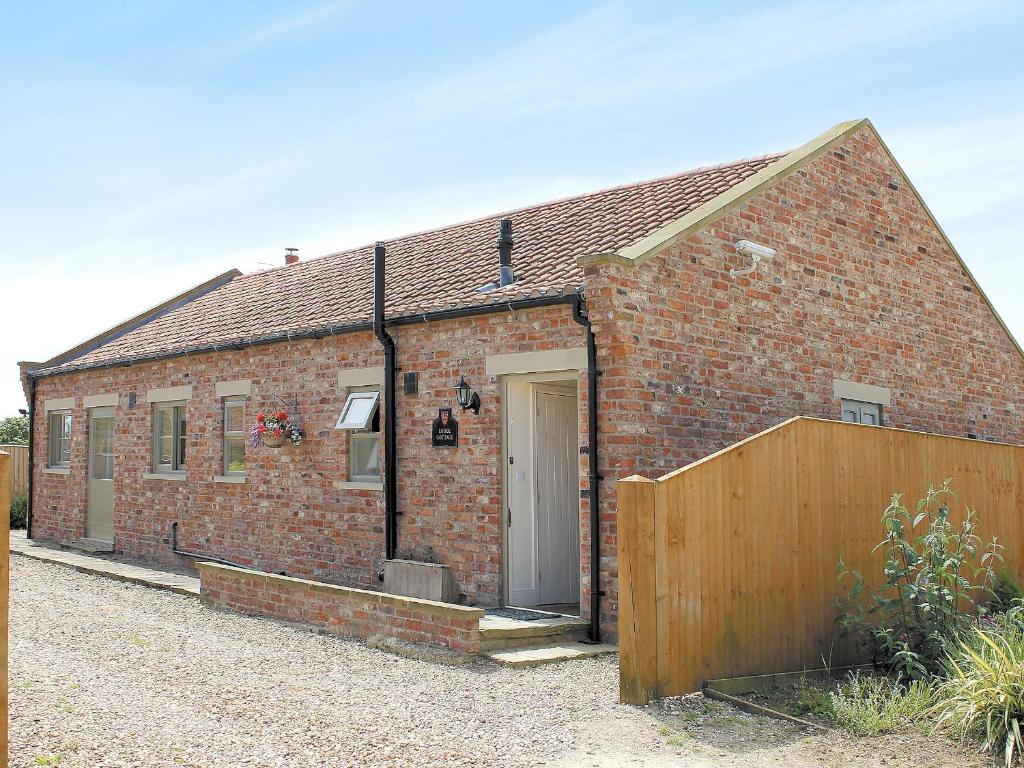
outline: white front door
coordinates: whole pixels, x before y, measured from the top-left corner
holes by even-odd
[[[87,494],[86,534],[88,538],[109,542],[113,542],[113,505],[114,441],[114,407],[102,407],[89,410],[88,430],[89,444]]]
[[[574,381],[562,386],[521,381],[507,381],[506,386],[507,484],[508,512],[508,604],[518,606],[576,603],[579,599],[579,505],[578,407]]]

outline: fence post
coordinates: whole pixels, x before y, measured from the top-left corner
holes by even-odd
[[[11,497],[10,455],[0,451],[0,765],[6,766],[8,762],[8,641],[9,604],[9,524]]]
[[[618,481],[616,486],[619,604],[620,698],[622,703],[644,704],[659,696],[657,681],[657,622],[655,539],[655,498],[656,482],[639,476],[632,476]]]

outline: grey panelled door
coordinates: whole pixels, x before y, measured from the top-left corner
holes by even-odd
[[[113,524],[114,428],[114,408],[110,407],[92,408],[89,413],[89,451],[87,493],[86,536],[90,538],[109,542],[113,542]]]
[[[579,558],[579,468],[577,399],[574,394],[554,391],[538,386],[536,390],[535,461],[539,579],[538,588],[538,604],[578,603],[580,583]]]

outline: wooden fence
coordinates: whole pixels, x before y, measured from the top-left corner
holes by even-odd
[[[10,463],[9,474],[11,481],[12,495],[27,494],[28,486],[28,445],[0,445],[0,451],[10,454]]]
[[[951,477],[961,504],[978,511],[982,536],[996,534],[1005,548],[1005,567],[1024,576],[1024,447],[799,417],[654,481],[632,476],[617,483],[619,567],[620,698],[629,704],[695,691],[708,679],[796,671],[857,661],[850,646],[837,643],[835,600],[844,589],[835,576],[838,559],[864,572],[870,586],[882,582],[883,552],[870,553],[883,536],[880,518],[893,492],[901,492],[911,511],[930,486]]]
[[[10,456],[4,452],[0,452],[0,511],[4,511],[0,516],[0,571],[0,766],[6,766],[8,762],[8,627],[9,619],[9,516],[6,511],[10,507],[11,487],[9,468]]]

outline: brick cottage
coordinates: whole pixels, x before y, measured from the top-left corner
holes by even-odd
[[[110,550],[126,557],[180,566],[203,560],[363,590],[402,593],[407,581],[384,563],[412,560],[427,581],[443,571],[435,597],[468,606],[544,606],[592,620],[592,633],[614,638],[617,605],[615,480],[637,472],[651,476],[686,464],[797,414],[854,421],[1020,443],[1024,355],[869,121],[839,125],[795,151],[748,159],[570,198],[313,259],[247,275],[228,272],[49,361],[20,365],[32,412],[31,538]],[[249,433],[258,413],[286,412],[305,431],[302,444],[252,447]]]

